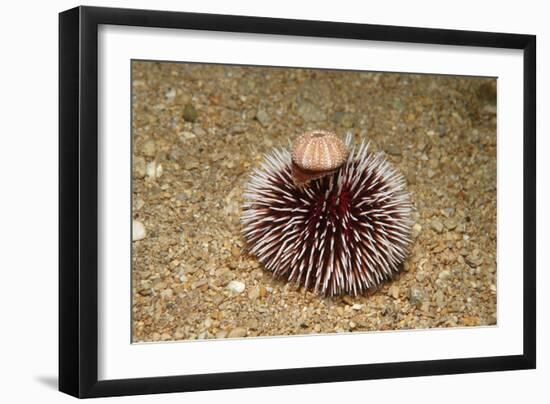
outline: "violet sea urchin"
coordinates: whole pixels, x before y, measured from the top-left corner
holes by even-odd
[[[359,294],[391,277],[406,257],[410,240],[411,219],[410,214],[412,206],[403,176],[393,168],[381,153],[369,153],[367,144],[363,142],[359,146],[353,147],[343,165],[336,171],[303,185],[293,181],[291,153],[285,149],[276,150],[267,156],[261,167],[253,172],[245,191],[242,217],[243,233],[248,245],[248,251],[256,256],[265,267],[275,275],[325,295]],[[349,146],[352,138],[349,134],[345,142]]]

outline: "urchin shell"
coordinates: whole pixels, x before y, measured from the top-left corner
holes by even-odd
[[[330,171],[340,167],[346,160],[348,156],[348,152],[347,147],[344,143],[335,133],[321,130],[316,130],[304,133],[295,140],[292,150],[292,160],[300,169],[311,172]]]
[[[276,150],[267,156],[262,166],[254,171],[246,187],[241,221],[248,251],[256,256],[263,265],[276,276],[325,295],[360,294],[378,285],[398,271],[408,252],[412,222],[410,216],[412,207],[403,176],[393,168],[381,153],[369,153],[368,144],[362,143],[352,150],[342,167],[332,174],[311,182],[306,186],[297,185],[292,179],[292,156],[286,149]]]

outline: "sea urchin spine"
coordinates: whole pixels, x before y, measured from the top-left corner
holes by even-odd
[[[393,168],[381,153],[368,153],[368,144],[362,142],[358,147],[352,148],[345,163],[336,172],[303,185],[296,184],[293,180],[291,155],[287,149],[276,150],[268,156],[262,166],[253,172],[244,194],[245,201],[241,218],[244,236],[248,244],[248,249],[274,275],[326,295],[359,294],[391,277],[406,257],[410,240],[411,218],[411,204],[403,176]],[[345,141],[349,145],[351,136]]]

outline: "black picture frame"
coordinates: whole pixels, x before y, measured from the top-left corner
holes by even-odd
[[[536,36],[527,35],[312,21],[174,12],[86,7],[78,7],[59,14],[59,359],[59,390],[77,397],[96,397],[313,383],[526,369],[534,369],[536,365],[536,225],[535,221],[536,147]],[[98,185],[98,28],[100,24],[285,35],[447,45],[518,49],[523,51],[524,69],[523,120],[524,167],[523,210],[523,351],[521,355],[423,361],[289,369],[98,381]]]

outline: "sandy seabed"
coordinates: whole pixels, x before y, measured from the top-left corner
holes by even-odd
[[[496,79],[484,78],[251,67],[136,61],[132,63],[133,204],[134,234],[132,261],[133,342],[213,338],[223,338],[446,327],[496,325]],[[290,140],[307,129],[330,129],[341,135],[351,130],[355,141],[369,140],[373,151],[384,151],[391,163],[405,175],[414,206],[413,240],[409,257],[394,279],[362,296],[324,297],[274,278],[256,259],[243,253],[244,242],[239,221],[244,187],[252,171],[274,147],[288,147]]]

